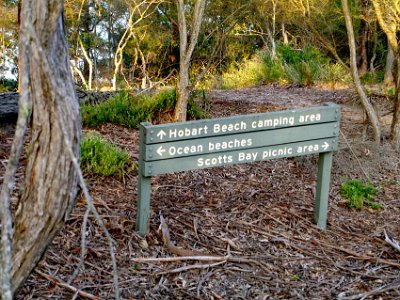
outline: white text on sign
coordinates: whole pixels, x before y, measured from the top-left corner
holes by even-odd
[[[220,124],[221,123],[216,123],[210,126],[206,125],[195,127],[179,129],[175,128],[167,130],[167,132],[161,130],[155,135],[161,140],[168,136],[169,139],[192,138],[209,135],[215,135],[227,133],[233,133],[258,130],[288,126],[293,126],[296,124],[302,125],[303,124],[310,124],[316,122],[320,122],[322,118],[321,113],[316,113],[314,114],[307,114],[301,115],[296,118],[293,116],[270,118],[254,120],[242,121]]]
[[[322,145],[318,144],[312,144],[304,145],[296,147],[284,147],[272,149],[256,151],[245,151],[232,154],[225,154],[217,155],[213,157],[203,158],[197,158],[197,167],[209,167],[240,162],[251,162],[273,158],[278,157],[283,157],[297,155],[304,155],[308,154],[317,153],[322,149],[325,151],[331,146],[325,141]]]

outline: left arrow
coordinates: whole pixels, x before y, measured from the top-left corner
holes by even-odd
[[[157,155],[158,153],[161,157],[163,154],[166,150],[161,147],[163,146],[160,146],[157,150]]]
[[[166,132],[162,130],[158,132],[157,137],[161,138],[159,139],[162,140],[163,138],[166,134]]]

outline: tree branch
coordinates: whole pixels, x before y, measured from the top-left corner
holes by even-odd
[[[189,46],[186,52],[186,59],[187,59],[186,63],[189,63],[196,45],[202,22],[202,20],[205,8],[206,0],[197,0],[195,4],[193,20],[192,26],[191,31],[192,29]]]

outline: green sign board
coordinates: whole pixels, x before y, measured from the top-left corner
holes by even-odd
[[[324,106],[294,110],[238,116],[206,120],[158,125],[153,125],[149,123],[142,123],[140,130],[140,143],[137,229],[143,236],[146,232],[150,209],[150,177],[167,173],[267,160],[271,159],[297,156],[320,153],[316,206],[316,219],[318,226],[326,228],[326,219],[332,152],[337,149],[339,128],[340,112],[339,106],[329,103]]]

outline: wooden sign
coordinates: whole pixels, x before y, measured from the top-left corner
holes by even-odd
[[[267,160],[271,159],[297,156],[320,153],[317,187],[316,208],[316,223],[322,228],[326,228],[326,221],[330,174],[332,159],[332,152],[337,149],[338,141],[340,114],[340,107],[334,104],[329,103],[324,106],[303,109],[246,115],[206,120],[157,125],[149,123],[142,123],[140,129],[140,150],[139,165],[138,198],[137,229],[141,235],[145,235],[150,211],[150,177],[167,173]]]

